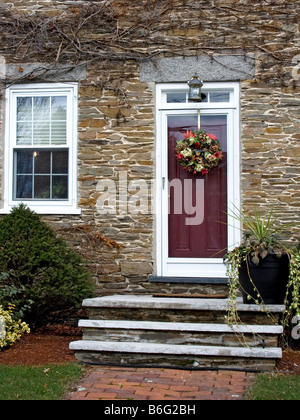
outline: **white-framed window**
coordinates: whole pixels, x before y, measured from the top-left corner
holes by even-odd
[[[3,213],[22,202],[39,214],[76,214],[80,212],[77,205],[77,84],[69,83],[67,84],[46,84],[16,85],[7,89],[5,157],[4,208],[0,211]]]

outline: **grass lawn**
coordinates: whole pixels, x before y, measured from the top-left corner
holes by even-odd
[[[300,400],[300,375],[278,374],[258,374],[253,385],[249,391],[247,396],[247,400]]]
[[[0,365],[0,400],[60,400],[65,396],[71,386],[81,377],[84,371],[83,367],[74,363],[68,363],[61,365],[51,365],[40,367],[12,366]]]

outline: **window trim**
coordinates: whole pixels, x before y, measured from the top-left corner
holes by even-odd
[[[26,205],[39,214],[80,214],[82,209],[78,208],[77,197],[77,170],[78,110],[77,102],[78,98],[78,83],[53,83],[51,84],[32,84],[14,85],[6,89],[6,114],[5,137],[4,168],[4,180],[3,207],[0,211],[3,214],[10,212],[12,208],[21,203]],[[67,97],[67,144],[60,146],[50,146],[51,149],[67,148],[69,151],[69,199],[64,201],[60,200],[14,200],[13,195],[14,173],[14,150],[23,147],[16,144],[16,130],[15,126],[16,120],[16,97],[21,96],[45,95],[49,94],[53,95],[57,92],[60,95],[65,94]],[[37,149],[49,148],[49,145],[42,146],[36,145]]]

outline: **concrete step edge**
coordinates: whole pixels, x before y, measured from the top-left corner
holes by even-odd
[[[160,354],[171,355],[209,356],[233,357],[254,358],[282,358],[282,352],[281,348],[265,348],[233,347],[207,346],[197,346],[175,345],[164,344],[144,343],[135,343],[131,342],[121,343],[82,340],[80,341],[70,342],[70,349],[75,351],[127,353]]]
[[[83,302],[83,307],[94,308],[110,308],[143,309],[172,309],[185,310],[222,311],[228,311],[228,299],[212,299],[190,298],[158,298],[150,296],[138,295],[114,295],[112,296],[108,296],[96,298],[86,299]],[[267,305],[263,306],[252,304],[243,304],[240,299],[237,304],[237,310],[241,312],[258,312],[267,311],[273,313],[281,313],[285,311],[285,305]]]
[[[83,328],[106,329],[115,329],[138,330],[172,331],[185,332],[205,332],[228,333],[237,333],[260,334],[267,334],[278,335],[283,333],[283,327],[274,325],[236,325],[230,326],[226,324],[196,323],[163,322],[132,321],[128,320],[121,321],[117,320],[80,320],[78,325]]]

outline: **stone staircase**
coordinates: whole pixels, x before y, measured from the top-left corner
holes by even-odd
[[[83,305],[87,310],[89,319],[79,321],[79,326],[83,327],[83,340],[70,343],[70,349],[75,351],[76,358],[82,363],[112,365],[184,368],[211,368],[248,369],[268,371],[275,369],[276,360],[282,358],[282,351],[278,344],[278,339],[283,329],[274,322],[285,309],[283,305],[267,305],[266,309],[273,315],[269,316],[258,306],[238,303],[238,309],[242,324],[234,327],[227,326],[225,317],[227,313],[228,303],[226,299],[164,298],[148,296],[116,295],[84,300]]]

